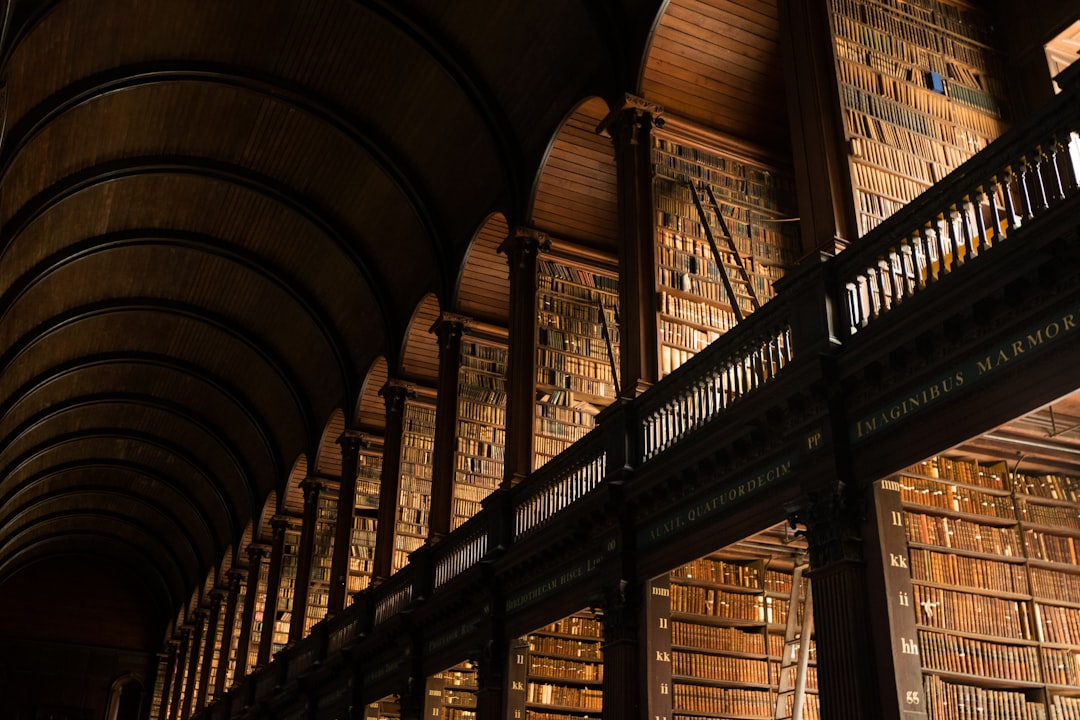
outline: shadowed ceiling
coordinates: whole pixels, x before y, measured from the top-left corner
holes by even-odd
[[[164,616],[174,613],[237,542],[272,490],[279,495],[297,456],[314,456],[327,425],[344,426],[339,408],[355,408],[366,373],[377,357],[400,368],[398,352],[419,302],[430,294],[448,309],[469,243],[493,211],[513,224],[529,220],[535,181],[561,124],[590,97],[552,157],[565,168],[587,168],[578,182],[606,203],[586,216],[612,222],[614,171],[607,139],[589,133],[608,103],[633,90],[685,116],[754,141],[786,144],[782,106],[731,99],[756,83],[779,86],[775,2],[672,2],[658,25],[659,0],[432,1],[346,0],[196,2],[192,0],[58,0],[10,3],[0,49],[6,120],[0,152],[0,582],[40,559],[80,556],[113,563],[141,576]],[[560,194],[543,187],[539,206],[557,229],[578,192]],[[580,239],[612,243],[615,229],[595,226]]]

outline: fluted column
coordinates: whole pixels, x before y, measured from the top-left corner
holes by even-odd
[[[386,431],[379,497],[378,519],[376,531],[376,545],[374,553],[372,583],[380,583],[391,576],[393,569],[393,558],[400,484],[400,466],[405,402],[412,392],[408,384],[392,380],[380,392],[384,399],[386,414]]]
[[[271,661],[273,638],[279,601],[279,595],[284,552],[285,538],[288,522],[284,517],[278,516],[271,519],[272,537],[266,595],[263,614],[263,627],[260,637],[257,659],[257,667],[263,667]]]
[[[434,445],[432,461],[432,491],[428,542],[433,543],[449,534],[452,528],[458,407],[458,378],[461,362],[461,341],[467,319],[461,316],[444,313],[433,327],[439,341],[439,364]]]
[[[210,690],[210,675],[213,665],[213,660],[216,648],[215,643],[221,618],[221,609],[225,593],[216,588],[209,593],[209,605],[206,626],[204,651],[202,656],[200,678],[197,695],[193,706],[197,712],[205,706],[208,696],[212,698],[214,693]]]
[[[662,113],[662,108],[633,95],[625,95],[623,106],[613,111],[601,125],[601,130],[610,134],[614,146],[618,216],[620,387],[623,397],[635,397],[657,381],[659,372],[657,352],[658,344],[654,233],[655,217],[652,164],[652,129]]]
[[[270,549],[265,545],[260,543],[252,543],[247,549],[249,560],[248,574],[244,606],[239,639],[237,648],[236,669],[234,673],[236,679],[246,676],[252,669],[249,664],[251,632],[256,612],[258,585],[262,564],[266,559]]]
[[[235,630],[236,615],[243,578],[243,574],[236,570],[230,570],[227,576],[229,583],[225,603],[225,610],[222,622],[222,638],[221,645],[218,651],[218,668],[214,684],[214,697],[220,697],[227,688],[227,679],[230,663],[234,663],[239,667],[240,658],[231,656],[233,634]]]
[[[543,233],[529,228],[516,227],[499,249],[507,255],[509,270],[510,302],[507,381],[506,438],[503,487],[510,487],[517,484],[532,472],[535,405],[537,309],[536,305],[538,254],[549,247],[550,242]]]
[[[300,539],[298,549],[297,567],[289,632],[289,645],[293,644],[303,639],[314,547],[315,527],[317,522],[319,502],[322,492],[326,490],[326,483],[316,478],[308,477],[301,484],[304,497],[304,506]]]
[[[342,456],[342,468],[337,506],[337,516],[335,526],[335,535],[331,565],[331,579],[328,602],[328,618],[345,608],[347,595],[350,552],[355,511],[359,449],[361,445],[361,439],[357,433],[348,430],[338,439]]]

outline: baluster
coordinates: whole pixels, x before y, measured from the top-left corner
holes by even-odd
[[[1037,201],[1039,210],[1044,210],[1048,209],[1048,203],[1045,183],[1043,173],[1044,161],[1047,157],[1043,151],[1041,146],[1036,146],[1036,157],[1033,168],[1035,179],[1036,203]]]
[[[881,317],[887,309],[886,303],[887,293],[884,276],[886,274],[881,270],[884,263],[883,258],[879,257],[877,265],[868,269],[871,273],[874,281],[873,288],[873,304],[872,302],[873,316],[875,319]]]
[[[1003,193],[1003,202],[1006,215],[1006,231],[1003,235],[1007,238],[1011,231],[1018,227],[1017,222],[1018,217],[1016,213],[1010,185],[1010,180],[1015,177],[1010,167],[1006,166],[1006,176],[1002,182],[1001,186]]]
[[[939,214],[936,222],[937,226],[937,233],[939,248],[941,251],[941,260],[939,276],[942,276],[951,272],[955,267],[957,259],[957,249],[954,241],[951,224],[945,214]],[[948,261],[946,265],[946,258]]]
[[[853,283],[848,282],[845,286],[847,299],[847,312],[849,324],[849,334],[854,334],[860,325],[859,320],[857,299],[856,295],[857,291],[857,286]]]
[[[1029,173],[1030,165],[1025,154],[1020,157],[1020,169],[1018,179],[1018,188],[1020,196],[1022,214],[1023,220],[1029,220],[1034,217],[1029,188]]]
[[[1066,192],[1076,190],[1080,185],[1080,168],[1078,164],[1080,160],[1080,136],[1075,132],[1066,132],[1068,140],[1062,143],[1061,162],[1063,166],[1061,170],[1063,187]]]
[[[908,242],[911,248],[912,255],[913,277],[913,295],[926,287],[926,279],[929,275],[929,259],[927,250],[922,236],[916,229],[908,238]]]
[[[920,227],[917,231],[921,239],[921,243],[925,250],[926,264],[926,269],[924,285],[927,286],[938,279],[938,268],[940,264],[936,242],[935,231],[927,225]]]
[[[916,274],[916,268],[913,250],[910,244],[909,239],[905,237],[902,241],[900,247],[900,251],[898,255],[902,286],[902,293],[904,297],[912,297],[917,287]]]
[[[980,253],[989,247],[985,225],[982,219],[981,209],[983,200],[987,197],[981,184],[976,189],[976,199],[978,201],[974,204],[975,224],[978,239],[976,249]]]
[[[1051,191],[1054,201],[1064,199],[1065,195],[1065,189],[1063,185],[1059,164],[1059,158],[1061,155],[1062,146],[1055,136],[1052,140],[1048,166],[1049,166],[1051,183]]]
[[[891,291],[890,306],[894,306],[901,301],[903,297],[902,276],[902,270],[897,270],[900,266],[900,261],[899,256],[895,249],[890,248],[887,262],[888,278]]]
[[[968,195],[964,195],[962,203],[955,207],[960,231],[960,238],[964,251],[964,260],[974,257],[974,249],[972,241],[971,214],[972,203],[971,203]]]

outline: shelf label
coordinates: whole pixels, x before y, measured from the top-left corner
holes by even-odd
[[[913,593],[900,493],[900,484],[892,480],[883,480],[875,483],[875,500],[886,597],[889,631],[893,649],[893,665],[898,704],[902,717],[914,720],[927,717],[922,702],[922,673],[915,614],[910,599]]]
[[[972,385],[1004,368],[1012,368],[1042,349],[1076,333],[1080,311],[1078,307],[1051,316],[1007,340],[977,355],[970,356],[954,369],[941,375],[932,382],[909,391],[901,398],[865,416],[849,429],[850,440],[859,442],[927,407],[939,404],[964,388],[970,389]]]
[[[717,514],[752,497],[756,496],[790,476],[797,464],[798,458],[794,453],[780,458],[757,474],[742,479],[724,486],[702,500],[684,506],[664,516],[659,520],[639,530],[637,536],[639,547],[644,547],[655,543],[679,532],[703,520],[713,520]]]
[[[610,543],[602,550],[597,551],[594,555],[568,567],[558,574],[543,581],[535,584],[527,589],[512,596],[506,601],[506,612],[513,612],[543,599],[549,595],[566,586],[574,584],[594,572],[601,566],[609,553]]]

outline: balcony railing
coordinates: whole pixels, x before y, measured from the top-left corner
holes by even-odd
[[[842,353],[842,339],[821,338],[839,325],[854,334],[886,317],[893,308],[935,284],[948,282],[965,264],[977,262],[1058,207],[1080,195],[1080,81],[1072,80],[1068,89],[1035,121],[1016,127],[860,240],[858,246],[805,271],[811,279],[783,288],[774,299],[644,394],[601,415],[598,427],[514,488],[497,491],[481,512],[432,547],[387,581],[362,592],[364,601],[320,625],[299,644],[282,652],[258,677],[242,680],[238,694],[270,692],[283,677],[292,677],[355,642],[371,628],[380,625],[426,596],[425,587],[437,595],[450,581],[535,533],[568,507],[604,485],[612,467],[640,468],[665,456],[696,435],[699,430],[758,393],[766,392],[794,363],[797,351],[809,355],[827,344]],[[807,321],[814,315],[829,316],[824,324]],[[292,657],[298,667],[283,671]],[[1069,70],[1070,77],[1080,76],[1080,67]]]
[[[1038,121],[1012,129],[861,239],[857,248],[845,251],[836,258],[837,276],[846,295],[842,304],[849,333],[855,333],[886,315],[891,309],[930,286],[948,281],[962,266],[980,260],[998,246],[1015,238],[1016,231],[1061,205],[1080,190],[1080,107],[1073,91],[1059,95]]]

